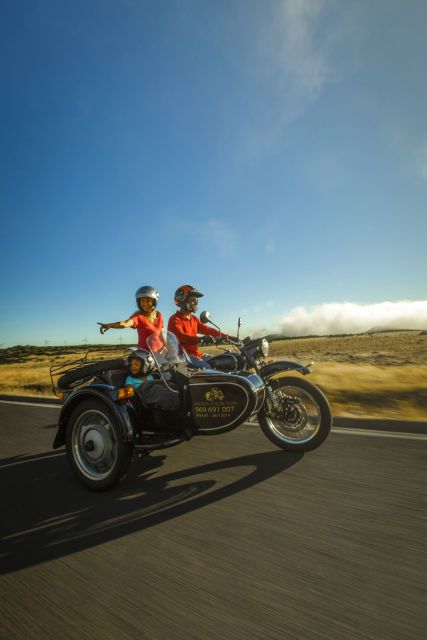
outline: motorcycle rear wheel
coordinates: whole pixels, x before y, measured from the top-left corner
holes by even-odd
[[[313,384],[301,378],[287,376],[280,378],[275,378],[272,385],[281,409],[278,413],[282,415],[274,417],[270,415],[273,409],[267,396],[264,406],[258,414],[258,420],[262,430],[268,439],[279,447],[287,451],[300,452],[310,451],[320,446],[329,435],[332,425],[332,414],[328,401],[322,392]]]
[[[86,400],[76,407],[72,412],[68,421],[66,433],[66,448],[68,461],[75,476],[80,482],[90,489],[96,491],[101,491],[109,489],[124,479],[127,473],[133,449],[132,443],[124,442],[120,427],[113,413],[101,400]]]

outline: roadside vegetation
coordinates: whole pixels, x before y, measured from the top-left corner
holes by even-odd
[[[270,354],[272,358],[296,360],[304,364],[315,361],[309,379],[320,387],[328,397],[335,415],[362,417],[376,417],[398,419],[427,420],[427,331],[391,331],[356,335],[301,338],[278,340],[271,343]],[[0,350],[0,394],[39,396],[53,396],[49,372],[49,367],[82,357],[89,348],[88,360],[115,358],[126,353],[126,347],[116,347],[95,345],[91,347],[41,347],[21,346]],[[209,348],[210,353],[216,349]]]

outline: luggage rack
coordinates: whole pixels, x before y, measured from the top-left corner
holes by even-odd
[[[72,369],[76,369],[83,365],[88,364],[88,355],[90,352],[88,349],[83,356],[77,359],[73,360],[68,360],[60,364],[51,366],[49,371],[51,380],[51,385],[52,391],[56,397],[61,397],[62,394],[58,392],[57,381],[59,377],[68,371]]]
[[[87,360],[90,353],[100,353],[95,349],[89,349],[79,358],[65,361],[63,363],[51,366],[49,371],[51,380],[51,387],[52,391],[57,398],[62,398],[63,392],[58,390],[57,382],[60,376],[64,375],[65,373],[74,369],[77,369],[85,365],[101,361],[105,358],[97,358],[93,360]],[[122,355],[123,355],[132,348],[127,347],[121,350]],[[121,351],[118,349],[111,349],[111,351]]]

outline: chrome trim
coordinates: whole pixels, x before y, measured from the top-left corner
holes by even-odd
[[[117,439],[109,419],[106,415],[95,409],[89,409],[78,416],[73,426],[72,441],[72,455],[76,465],[83,476],[95,481],[99,481],[108,477],[115,465],[117,460]],[[90,441],[94,448],[89,451],[86,447]],[[89,417],[93,415],[92,422],[86,422]],[[96,415],[102,418],[99,422],[95,420]],[[100,470],[95,469],[98,463]],[[104,466],[104,471],[100,469]]]
[[[275,434],[278,439],[287,444],[304,444],[311,441],[319,432],[321,425],[321,412],[318,403],[308,391],[299,387],[294,387],[290,384],[283,387],[281,390],[285,389],[290,390],[295,389],[299,392],[307,396],[309,400],[316,409],[317,417],[317,425],[314,426],[309,424],[309,417],[305,405],[303,404],[306,415],[306,423],[301,429],[293,430],[291,426],[286,430],[286,426],[282,426],[283,432],[275,425],[273,420],[267,415],[265,416],[269,426],[269,429]],[[297,434],[298,432],[307,428],[307,426],[312,426],[314,430],[309,436],[302,439],[294,438],[287,436],[283,431],[288,431],[289,434]],[[277,422],[282,422],[284,421],[277,420]]]
[[[269,343],[267,339],[266,338],[262,338],[260,346],[261,352],[263,357],[267,357],[269,352]]]

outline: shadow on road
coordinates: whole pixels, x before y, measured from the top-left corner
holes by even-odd
[[[251,487],[289,468],[302,458],[303,454],[286,453],[281,450],[238,457],[159,475],[165,455],[152,456],[132,465],[130,475],[124,484],[106,493],[93,493],[80,486],[69,473],[64,473],[65,453],[51,452],[35,456],[17,457],[2,460],[0,464],[0,486],[8,488],[2,491],[0,510],[0,573],[11,572],[101,544],[181,516]],[[208,476],[228,469],[235,479],[219,487],[219,479]]]

